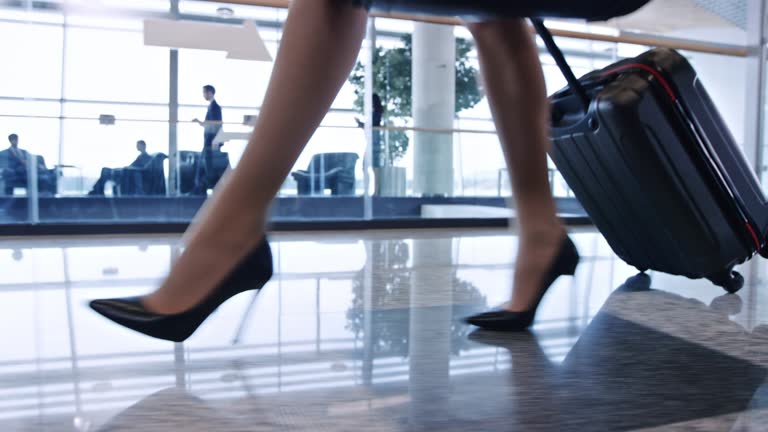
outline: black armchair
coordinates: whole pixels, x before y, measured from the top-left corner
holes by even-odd
[[[144,167],[127,167],[122,169],[118,185],[117,195],[122,196],[138,196],[142,195],[157,196],[161,196],[166,195],[166,180],[164,163],[168,156],[162,153],[155,153]]]
[[[11,156],[9,150],[0,151],[0,178],[1,188],[5,195],[13,195],[14,188],[28,188],[28,178],[27,167],[16,163],[11,163]],[[53,196],[57,193],[58,175],[56,169],[47,169],[44,157],[37,155],[26,154],[36,159],[38,183],[38,190],[41,195]]]
[[[314,155],[307,170],[293,171],[292,176],[298,184],[298,195],[308,195],[323,194],[325,189],[330,189],[333,196],[355,195],[355,169],[359,156],[355,153],[325,153]]]
[[[192,192],[195,187],[195,183],[198,167],[201,161],[201,153],[193,151],[179,151],[179,177],[180,193],[185,194]],[[213,151],[213,157],[214,179],[217,184],[223,175],[230,166],[230,161],[228,153],[219,151]]]

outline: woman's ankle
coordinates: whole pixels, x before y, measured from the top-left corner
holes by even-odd
[[[524,229],[520,228],[519,235],[522,244],[528,244],[549,243],[561,240],[563,238],[567,235],[567,231],[564,225],[558,221],[559,222],[548,224],[539,224],[533,227],[527,227]]]

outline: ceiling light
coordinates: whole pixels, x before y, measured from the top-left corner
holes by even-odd
[[[226,7],[219,7],[221,8],[217,8],[216,12],[218,17],[223,18],[231,18],[235,15],[233,9]]]

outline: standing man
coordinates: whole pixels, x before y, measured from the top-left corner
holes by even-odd
[[[199,119],[193,120],[204,128],[204,145],[196,174],[195,185],[192,195],[207,195],[207,188],[212,188],[215,184],[213,168],[213,141],[217,134],[221,131],[223,118],[221,108],[215,99],[216,89],[211,85],[207,85],[203,87],[203,96],[209,105],[205,119],[202,123]]]
[[[372,163],[372,168],[380,168],[385,165],[384,154],[383,155],[384,149],[382,146],[382,131],[375,128],[380,128],[382,125],[382,121],[384,110],[383,104],[380,97],[376,92],[373,95],[373,140]],[[356,117],[355,120],[360,128],[364,128],[366,123]]]

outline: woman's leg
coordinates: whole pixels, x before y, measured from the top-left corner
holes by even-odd
[[[520,233],[520,242],[517,259],[512,298],[506,309],[512,311],[523,311],[530,307],[538,295],[542,279],[559,250],[565,235],[565,230],[558,218],[548,179],[547,153],[548,145],[549,105],[537,47],[525,21],[521,19],[509,20],[468,25],[476,41],[485,87],[510,174]]]
[[[257,125],[237,169],[228,175],[185,236],[185,250],[160,288],[143,299],[144,306],[151,311],[165,314],[183,312],[203,300],[237,264],[239,260],[259,244],[264,233],[268,207],[298,157],[329,109],[339,90],[348,77],[356,59],[365,33],[367,14],[364,9],[353,6],[349,2],[334,0],[295,0],[291,5],[279,51]]]

